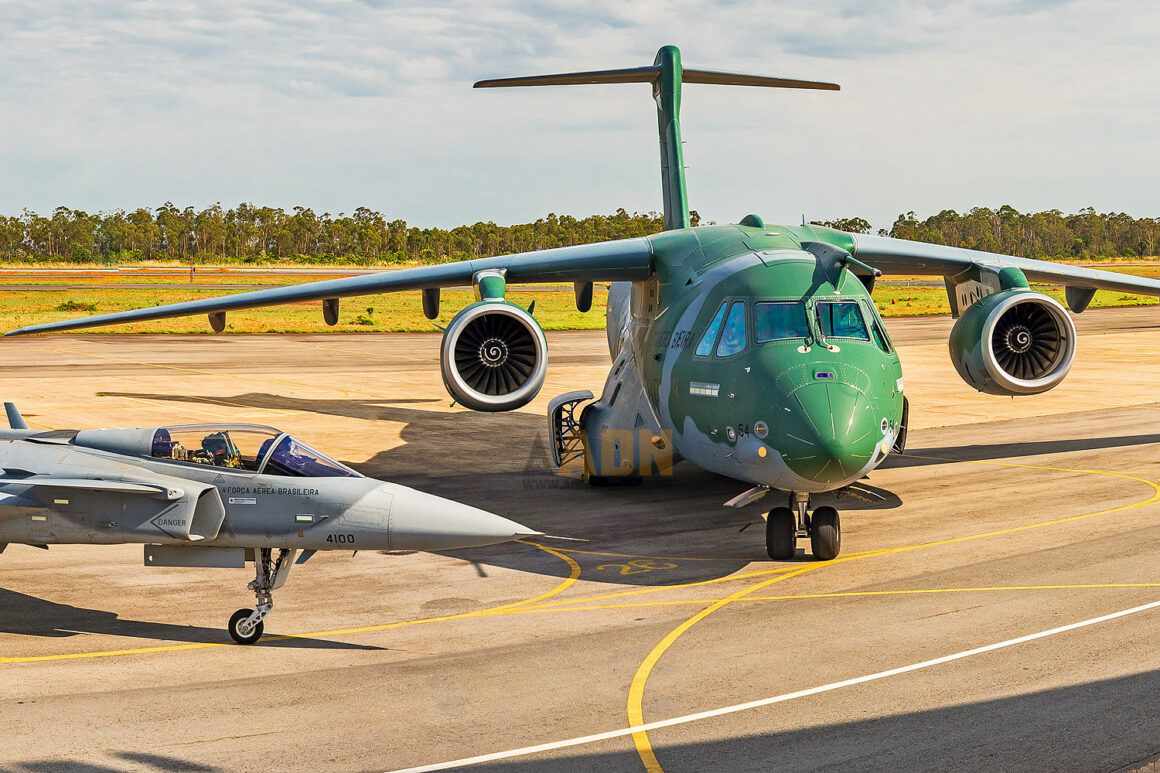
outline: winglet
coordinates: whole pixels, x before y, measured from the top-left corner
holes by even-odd
[[[30,427],[13,402],[5,402],[4,405],[8,421],[11,429],[18,430],[26,430]]]

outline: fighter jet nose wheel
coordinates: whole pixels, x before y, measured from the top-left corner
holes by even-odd
[[[797,525],[794,512],[787,507],[778,507],[773,509],[768,513],[766,523],[766,542],[767,552],[771,560],[787,560],[794,557],[796,550]]]
[[[263,622],[250,623],[250,619],[255,614],[253,609],[239,609],[230,617],[228,628],[231,637],[237,644],[248,645],[256,643],[262,635],[264,630]]]
[[[278,549],[278,554],[275,560],[273,548],[260,548],[255,550],[255,578],[247,587],[255,593],[256,609],[240,609],[234,613],[229,622],[228,628],[231,638],[239,644],[248,645],[256,643],[261,637],[264,631],[264,620],[269,614],[273,606],[273,592],[285,583],[293,563],[297,551],[293,549]]]
[[[815,509],[810,518],[810,532],[811,550],[816,559],[823,561],[833,560],[840,553],[841,534],[839,514],[835,508],[828,506],[823,506]]]

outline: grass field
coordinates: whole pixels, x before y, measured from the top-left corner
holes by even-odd
[[[236,291],[222,289],[218,284],[285,284],[286,277],[241,277],[203,274],[206,283],[190,283],[189,278],[110,275],[83,277],[84,287],[58,288],[62,284],[78,284],[79,278],[29,274],[0,275],[0,330],[97,313],[105,313],[210,297]],[[320,303],[297,304],[229,313],[226,333],[432,332],[449,321],[454,314],[474,299],[470,290],[444,290],[441,317],[433,323],[423,316],[418,292],[373,295],[343,300],[339,325],[330,328],[323,323]],[[525,308],[535,300],[535,315],[547,331],[603,328],[607,289],[597,286],[592,310],[585,314],[576,311],[570,286],[509,291],[509,299]],[[909,283],[904,277],[879,282],[873,297],[885,317],[920,316],[950,313],[943,287]],[[204,315],[80,331],[93,334],[158,333],[203,334],[211,332]],[[1097,292],[1091,307],[1148,305],[1158,303],[1156,298],[1104,291]],[[1160,261],[1117,266],[1123,272],[1160,277]],[[1063,287],[1040,287],[1045,291],[1062,301]],[[149,283],[147,288],[117,285]],[[311,275],[302,281],[321,278]]]

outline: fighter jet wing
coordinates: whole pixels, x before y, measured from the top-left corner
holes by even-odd
[[[324,300],[412,289],[431,289],[469,285],[478,271],[504,269],[506,283],[525,283],[633,280],[647,278],[652,270],[652,247],[649,239],[643,237],[507,255],[488,258],[389,271],[368,275],[306,283],[207,299],[34,325],[10,331],[4,335],[20,335],[203,314],[220,315],[227,311],[314,300]]]
[[[975,267],[987,268],[997,271],[1003,268],[1018,268],[1025,274],[1028,280],[1061,284],[1069,288],[1092,291],[1100,289],[1160,296],[1160,280],[1134,276],[1126,274],[1000,254],[863,234],[847,234],[853,241],[852,255],[858,259],[886,273],[952,277]]]
[[[165,486],[114,480],[70,478],[62,478],[35,475],[27,477],[0,477],[0,489],[15,486],[93,491],[100,491],[153,496],[168,499],[180,498],[184,493]]]

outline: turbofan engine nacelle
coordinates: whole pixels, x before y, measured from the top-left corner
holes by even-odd
[[[999,395],[1025,395],[1042,393],[1057,386],[1069,372],[1076,351],[1076,329],[1074,323],[1062,305],[1050,297],[1024,289],[1009,289],[983,298],[971,306],[954,325],[949,340],[951,358],[959,374],[968,384],[982,392]]]
[[[478,411],[494,412],[514,410],[528,403],[538,394],[544,382],[548,361],[547,343],[543,331],[528,311],[502,300],[485,300],[467,307],[457,314],[445,330],[441,350],[441,371],[447,391],[458,403]]]

